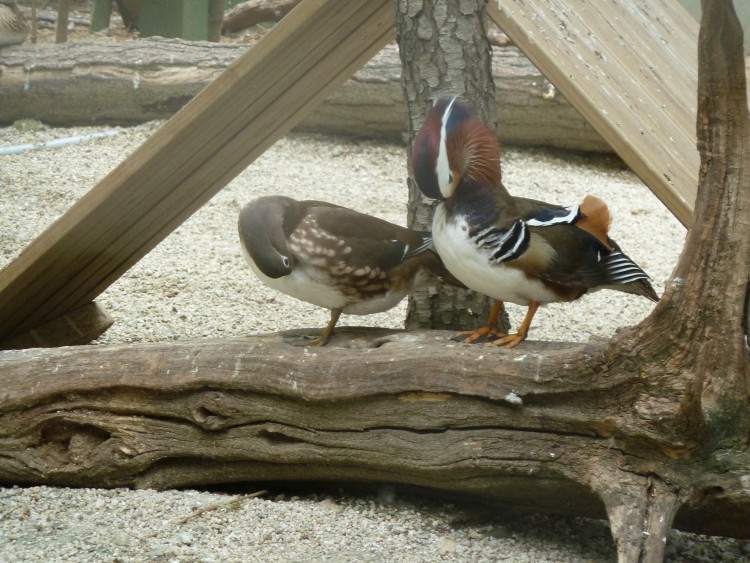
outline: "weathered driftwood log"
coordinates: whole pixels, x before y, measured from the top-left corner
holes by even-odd
[[[230,65],[247,46],[188,42],[180,40],[144,39],[127,43],[86,42],[57,45],[24,45],[0,50],[0,123],[9,123],[22,118],[32,118],[54,125],[113,123],[125,124],[170,117],[201,89]],[[514,46],[495,50],[492,59],[497,92],[498,134],[503,143],[544,145],[570,149],[609,151],[609,147],[525,57]],[[406,114],[400,82],[401,70],[396,45],[390,45],[371,60],[302,123],[301,129],[358,136],[400,138],[406,130]]]
[[[167,488],[212,483],[272,480],[345,480],[407,483],[572,514],[604,517],[605,507],[597,495],[606,490],[633,488],[632,509],[645,511],[651,500],[662,501],[663,477],[682,497],[675,525],[686,530],[750,538],[750,453],[738,451],[719,465],[680,456],[681,440],[665,444],[656,420],[670,409],[661,378],[644,371],[636,350],[626,357],[614,357],[622,348],[606,341],[579,345],[531,343],[522,349],[505,351],[452,343],[445,332],[392,332],[373,329],[341,329],[328,347],[315,350],[290,346],[278,334],[234,340],[0,352],[0,482],[82,486]]]

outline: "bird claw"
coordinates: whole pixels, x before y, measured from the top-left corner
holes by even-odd
[[[483,345],[488,346],[496,347],[500,349],[510,349],[515,347],[519,344],[526,339],[526,334],[518,333],[514,334],[510,334],[502,335],[494,341],[489,341]]]
[[[328,342],[330,338],[325,338],[321,335],[316,336],[314,335],[303,335],[292,338],[285,338],[284,341],[291,346],[302,347],[325,346]]]
[[[498,332],[496,327],[487,325],[474,330],[461,331],[454,333],[451,337],[452,340],[468,344],[470,343],[474,343],[483,339],[489,343],[493,337],[502,337],[507,335]]]

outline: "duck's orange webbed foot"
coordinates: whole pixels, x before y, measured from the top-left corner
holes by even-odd
[[[451,339],[465,343],[472,343],[483,338],[490,339],[500,336],[505,336],[497,332],[497,327],[488,325],[476,329],[464,331],[455,332],[451,338]]]
[[[502,337],[507,335],[498,332],[497,325],[500,312],[502,305],[502,301],[495,300],[487,322],[485,326],[472,330],[456,332],[451,338],[464,343],[473,343],[482,338],[491,339],[497,337]]]
[[[526,316],[517,333],[516,334],[500,335],[500,337],[493,341],[487,343],[486,345],[500,348],[501,349],[512,349],[526,339],[533,318],[540,304],[540,303],[533,301],[529,303],[529,304]]]
[[[487,346],[491,346],[496,347],[500,349],[509,349],[513,348],[519,344],[526,339],[527,335],[519,333],[514,334],[500,335],[500,337],[496,339],[485,344]]]

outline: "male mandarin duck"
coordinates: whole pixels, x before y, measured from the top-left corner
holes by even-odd
[[[605,288],[643,296],[656,302],[658,298],[645,272],[632,261],[608,235],[611,218],[606,203],[588,194],[580,204],[566,207],[510,195],[502,183],[498,142],[492,130],[472,113],[466,101],[445,97],[438,100],[428,113],[415,141],[412,156],[412,168],[418,187],[426,197],[440,201],[433,218],[432,234],[436,250],[448,270],[469,288],[496,299],[486,327],[459,334],[468,335],[463,342],[472,342],[484,336],[495,339],[489,343],[506,348],[513,348],[526,338],[533,318],[539,306],[547,303],[574,301],[586,293]],[[497,319],[503,301],[529,307],[517,334],[497,334]]]
[[[250,267],[261,281],[271,288],[296,298],[331,310],[330,321],[318,338],[305,342],[309,345],[325,345],[330,338],[341,313],[363,315],[386,311],[396,305],[415,287],[429,283],[431,273],[459,285],[444,268],[434,249],[429,233],[414,231],[356,211],[321,201],[300,201],[280,196],[260,197],[249,203],[241,210],[238,227],[242,248]]]

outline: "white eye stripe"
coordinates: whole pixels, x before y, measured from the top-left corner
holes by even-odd
[[[439,151],[435,169],[436,174],[441,192],[444,197],[448,197],[452,194],[446,193],[448,187],[452,181],[452,176],[448,160],[447,151],[447,138],[446,125],[450,117],[453,104],[457,98],[454,97],[447,106],[441,120]]]

